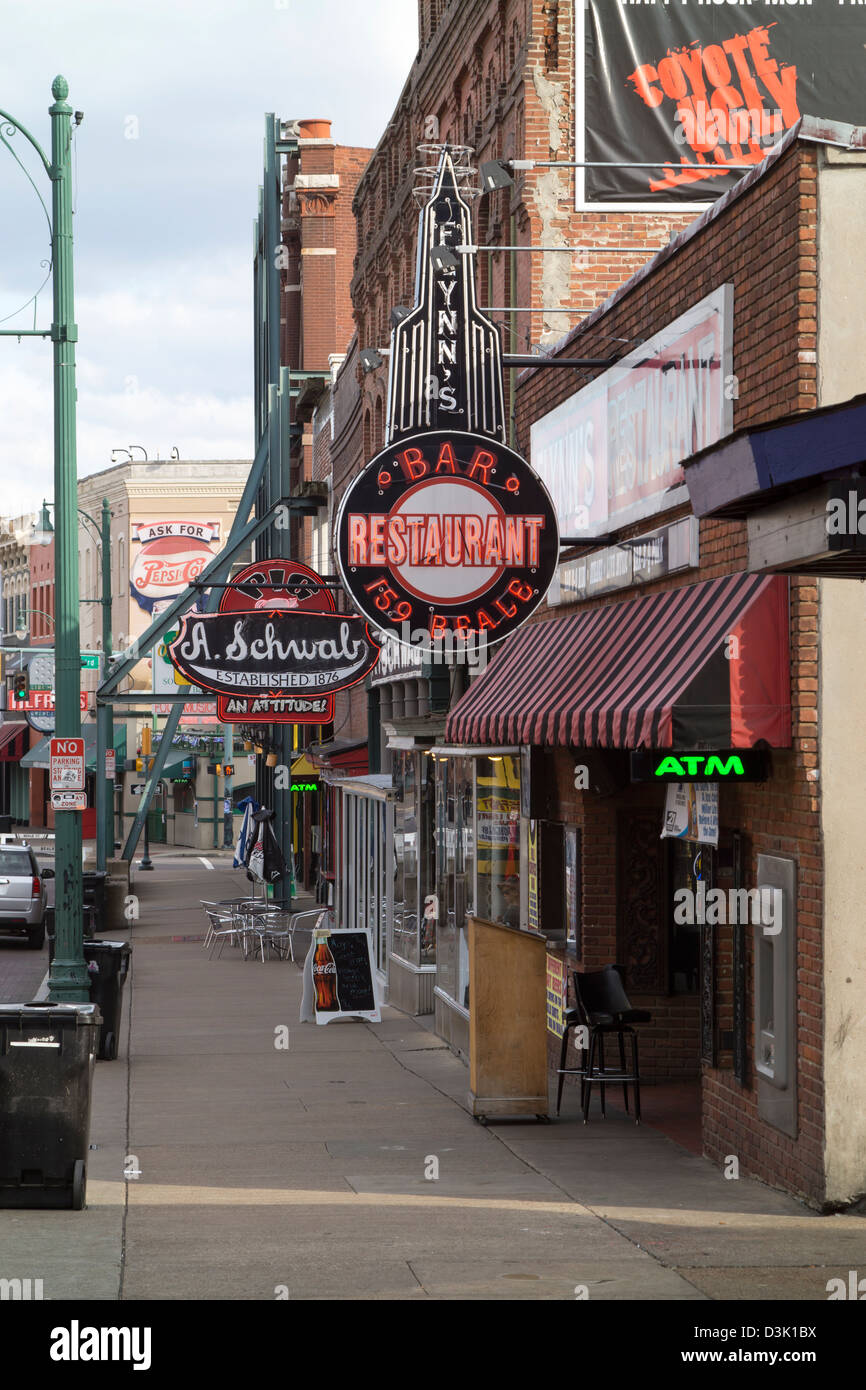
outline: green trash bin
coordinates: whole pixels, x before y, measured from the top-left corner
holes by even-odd
[[[102,1018],[96,1004],[0,1004],[0,1208],[62,1208],[82,1210],[85,1203],[93,1070]]]

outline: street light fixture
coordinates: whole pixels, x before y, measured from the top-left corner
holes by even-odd
[[[32,529],[30,539],[31,543],[41,547],[47,547],[52,544],[55,538],[55,532],[48,513],[48,504],[44,499],[39,516]]]
[[[384,356],[377,348],[366,348],[360,351],[360,359],[363,371],[368,373],[380,367],[384,361]]]
[[[454,251],[444,244],[432,246],[430,253],[430,259],[435,271],[440,272],[447,269],[456,269],[459,263]]]

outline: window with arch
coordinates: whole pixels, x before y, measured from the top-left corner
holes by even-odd
[[[364,463],[369,462],[373,456],[372,425],[372,417],[371,412],[368,408],[364,413],[363,424],[363,439]]]
[[[384,424],[383,402],[380,397],[375,404],[375,427],[374,452],[379,452],[383,446]]]

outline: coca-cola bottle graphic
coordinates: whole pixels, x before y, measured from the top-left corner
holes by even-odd
[[[336,965],[328,943],[328,933],[318,933],[316,947],[313,959],[313,979],[316,996],[316,1012],[339,1012],[340,1006],[337,991],[337,978]]]

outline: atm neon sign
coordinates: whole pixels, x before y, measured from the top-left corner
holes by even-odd
[[[642,750],[631,753],[631,782],[686,782],[705,781],[737,783],[764,781],[768,774],[768,754],[762,749],[692,752],[661,750]]]
[[[654,777],[659,778],[669,775],[693,779],[698,776],[716,779],[731,777],[745,778],[745,770],[741,756],[732,755],[724,760],[717,755],[697,755],[683,754],[678,757],[670,756],[664,758],[655,770]]]

